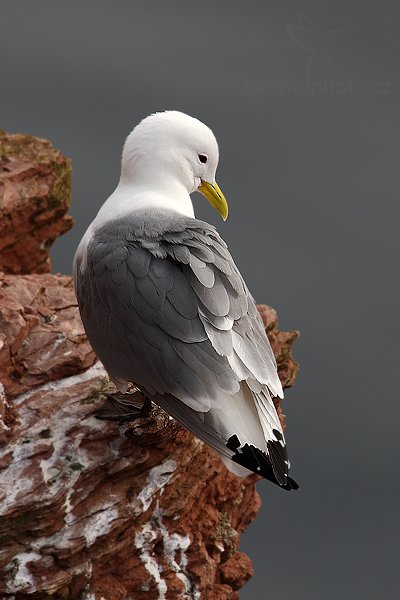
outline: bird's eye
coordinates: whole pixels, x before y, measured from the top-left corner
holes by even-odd
[[[207,156],[203,154],[199,154],[198,157],[201,163],[205,164],[206,163],[207,163],[208,158]]]

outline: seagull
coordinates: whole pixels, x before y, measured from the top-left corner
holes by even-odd
[[[271,397],[284,397],[275,359],[255,303],[227,247],[214,226],[195,217],[191,196],[192,192],[201,192],[225,221],[228,215],[228,204],[215,178],[219,157],[218,145],[212,130],[199,120],[177,111],[165,111],[152,114],[140,122],[127,137],[123,150],[120,182],[116,189],[103,205],[84,235],[76,251],[73,269],[76,294],[83,324],[92,347],[120,392],[125,393],[131,384],[216,451],[230,471],[242,477],[254,472],[288,491],[298,489],[298,485],[289,475],[289,464],[282,427]]]

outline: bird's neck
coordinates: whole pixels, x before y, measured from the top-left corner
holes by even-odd
[[[167,179],[152,180],[151,185],[145,181],[128,181],[121,179],[118,186],[114,192],[102,206],[94,222],[96,228],[107,222],[127,216],[134,216],[136,211],[159,209],[172,210],[186,216],[194,217],[194,211],[191,198],[187,190],[183,184],[172,178]]]

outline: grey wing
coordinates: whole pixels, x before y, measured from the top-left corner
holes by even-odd
[[[213,228],[195,220],[189,220],[185,226],[158,236],[137,238],[97,235],[89,245],[86,268],[76,265],[76,287],[82,318],[89,338],[97,354],[115,381],[131,381],[158,397],[174,397],[183,402],[182,408],[176,405],[175,415],[218,450],[231,457],[234,451],[226,452],[231,423],[226,417],[232,410],[229,406],[236,404],[236,416],[233,423],[240,421],[245,441],[255,443],[261,449],[276,439],[276,431],[281,432],[281,427],[269,393],[282,396],[282,388],[277,374],[275,360],[257,309],[224,242]],[[248,421],[259,422],[250,432],[242,413],[251,410]],[[267,448],[272,462],[279,466],[282,462],[279,457],[273,461],[273,447]],[[212,406],[210,415],[196,417],[196,413],[207,413]],[[208,420],[208,427],[203,427],[201,423]]]
[[[247,381],[251,389],[257,393],[264,385],[276,396],[283,396],[281,383],[278,377],[275,358],[268,340],[263,323],[255,304],[224,242],[215,230],[211,230],[206,240],[196,232],[185,242],[190,251],[190,263],[184,266],[183,271],[197,299],[199,317],[215,352],[226,359],[230,368],[235,374],[238,381]]]
[[[78,263],[76,271],[76,289],[83,322],[92,346],[110,374],[117,381],[133,381],[151,394],[172,394],[196,410],[205,411],[209,409],[213,398],[222,390],[232,393],[240,387],[225,358],[215,353],[199,316],[197,299],[180,263],[170,256],[162,258],[153,254],[140,243],[113,244],[94,241],[89,249],[86,269],[81,271]]]
[[[276,370],[276,363],[257,309],[223,241],[213,229],[209,231],[187,229],[174,233],[172,242],[166,233],[161,239],[118,243],[96,239],[90,243],[86,268],[82,273],[77,269],[77,292],[83,320],[94,349],[112,376],[142,385],[150,393],[171,393],[197,410],[207,410],[219,391],[238,392],[240,381],[246,380],[253,391],[258,392],[262,386],[267,386],[274,395],[282,395],[282,388]]]

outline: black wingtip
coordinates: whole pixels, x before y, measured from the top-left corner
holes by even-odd
[[[282,488],[288,491],[294,491],[300,489],[296,481],[283,472],[277,474],[271,463],[271,461],[267,454],[256,447],[247,443],[241,446],[238,437],[233,434],[225,445],[235,454],[231,457],[231,460],[257,474],[267,479]],[[275,451],[278,449],[274,447]]]
[[[298,483],[290,477],[288,475],[287,480],[288,478],[288,484],[289,482],[291,486],[291,490],[296,491],[300,489],[300,487]]]

